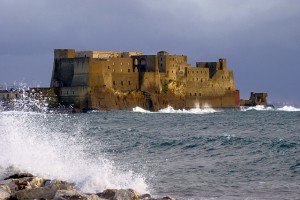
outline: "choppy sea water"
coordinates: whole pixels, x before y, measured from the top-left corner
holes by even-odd
[[[239,110],[217,110],[209,109],[175,110],[170,107],[161,111],[154,113],[137,108],[132,111],[105,111],[75,114],[50,114],[20,111],[0,111],[0,178],[15,171],[27,171],[37,175],[49,178],[56,178],[75,183],[77,188],[84,192],[99,192],[107,188],[132,188],[142,193],[149,193],[160,196],[170,195],[180,199],[300,199],[300,109],[286,106],[277,109],[257,107],[248,109],[243,107]]]

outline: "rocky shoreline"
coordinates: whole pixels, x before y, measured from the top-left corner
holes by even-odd
[[[73,184],[64,181],[53,179],[55,180],[46,179],[41,177],[35,176],[29,173],[18,173],[7,177],[0,181],[0,200],[24,200],[35,199],[46,200],[50,199],[57,200],[74,200],[78,199],[87,200],[176,200],[173,198],[168,196],[160,198],[155,198],[148,194],[141,194],[136,191],[132,189],[107,189],[100,193],[90,194],[82,193],[76,190]]]

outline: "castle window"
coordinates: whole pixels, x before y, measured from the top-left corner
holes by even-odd
[[[201,93],[199,93],[199,96],[201,96]]]
[[[192,96],[192,93],[190,93],[190,96]]]
[[[129,86],[131,84],[129,80],[128,83]]]
[[[108,69],[110,69],[110,66],[108,66]]]
[[[113,81],[113,85],[115,85],[115,81]]]
[[[160,59],[162,62],[162,57]]]
[[[197,96],[197,93],[195,93],[195,96]]]
[[[162,67],[162,64],[159,65]]]
[[[121,81],[121,85],[123,86],[123,81]]]
[[[130,72],[130,69],[128,69],[128,72]]]

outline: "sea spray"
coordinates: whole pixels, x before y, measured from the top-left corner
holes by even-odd
[[[133,108],[133,112],[148,113],[164,113],[173,114],[171,113],[178,114],[208,114],[222,111],[220,110],[216,110],[212,108],[208,107],[200,108],[199,107],[188,109],[175,109],[171,106],[168,106],[168,107],[161,109],[156,112],[151,112],[142,108],[138,107]]]
[[[94,144],[89,140],[83,137],[83,133],[85,122],[73,115],[52,115],[39,113],[16,111],[10,112],[0,112],[0,133],[1,137],[0,144],[0,162],[1,176],[8,174],[7,170],[15,169],[17,171],[24,171],[33,173],[40,176],[64,180],[75,183],[76,187],[85,192],[100,192],[107,188],[132,188],[142,193],[149,192],[144,178],[130,170],[122,169],[122,167],[116,167],[112,161],[100,154],[96,156],[91,154],[89,148],[95,148]],[[65,124],[65,122],[70,120],[75,122]]]

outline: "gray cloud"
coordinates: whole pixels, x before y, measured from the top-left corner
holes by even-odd
[[[134,0],[121,1],[113,0],[89,0],[85,1],[75,0],[53,0],[49,1],[43,0],[36,1],[22,0],[1,0],[0,5],[0,25],[1,29],[0,44],[0,83],[24,80],[30,82],[34,80],[48,86],[52,68],[52,54],[54,48],[74,48],[80,50],[115,50],[122,51],[135,50],[154,55],[158,50],[166,50],[174,54],[187,54],[192,65],[198,60],[214,60],[224,56],[228,59],[229,67],[235,71],[236,85],[241,91],[243,97],[247,97],[250,91],[266,91],[270,93],[270,99],[284,101],[293,101],[300,104],[300,96],[298,92],[300,83],[298,57],[300,50],[300,9],[298,0],[220,0],[216,1],[206,0],[154,0],[150,1]]]

